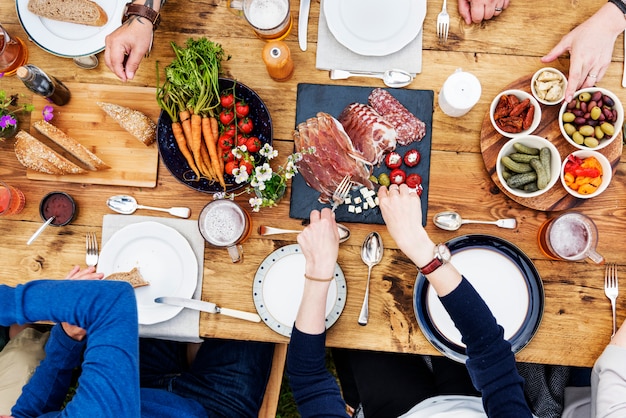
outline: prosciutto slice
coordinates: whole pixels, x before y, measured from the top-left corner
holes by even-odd
[[[329,114],[321,112],[314,117],[299,124],[293,134],[296,151],[300,151],[315,146],[315,153],[304,153],[302,160],[297,163],[299,172],[310,187],[318,191],[320,195],[318,200],[323,203],[331,201],[332,195],[337,186],[346,175],[351,175],[353,182],[373,189],[374,186],[369,179],[372,169],[371,164],[363,158],[355,148],[340,122]]]
[[[338,117],[339,122],[341,123],[356,149],[361,153],[364,159],[375,165],[379,164],[384,158],[385,153],[394,150],[396,146],[397,131],[392,124],[388,122],[370,106],[359,103],[352,103],[347,106]]]
[[[397,141],[399,145],[407,145],[415,141],[420,141],[426,134],[426,124],[415,116],[387,91],[378,87],[372,91],[368,98],[369,105],[373,107],[383,118],[394,126],[398,134]]]

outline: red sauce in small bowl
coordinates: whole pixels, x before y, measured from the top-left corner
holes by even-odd
[[[49,219],[52,215],[56,218],[51,222],[51,225],[60,226],[66,225],[70,223],[74,217],[76,210],[76,206],[74,201],[71,196],[63,192],[52,192],[44,197],[40,205],[40,213],[44,221]]]

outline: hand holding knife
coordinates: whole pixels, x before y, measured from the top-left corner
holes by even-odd
[[[307,47],[307,31],[309,15],[310,5],[310,0],[300,0],[300,6],[298,26],[298,33],[299,45],[302,51],[306,51]]]

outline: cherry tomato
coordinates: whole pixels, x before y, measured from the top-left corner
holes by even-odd
[[[242,118],[246,117],[249,113],[249,106],[246,102],[242,101],[237,102],[235,106],[235,112],[238,118]]]
[[[239,167],[239,162],[235,160],[231,161],[229,161],[225,163],[225,165],[224,169],[225,173],[231,175],[233,174],[233,170]]]
[[[218,145],[221,149],[230,151],[233,147],[235,143],[233,136],[223,133],[218,139]]]
[[[405,183],[409,188],[416,189],[421,185],[422,181],[422,179],[420,175],[415,173],[410,173],[406,178]]]
[[[248,138],[249,137],[241,133],[240,132],[237,136],[237,146],[246,145]]]
[[[238,126],[241,131],[245,134],[250,134],[252,131],[254,127],[253,123],[251,119],[247,117],[243,117],[245,118],[240,119],[238,123]]]
[[[222,159],[224,162],[225,163],[236,160],[233,154],[230,149],[226,149],[228,150],[223,150],[222,155]]]
[[[226,126],[222,133],[222,135],[226,135],[231,137],[235,137],[234,136],[236,132],[236,128],[233,123],[230,125]]]
[[[248,150],[250,153],[254,153],[258,152],[261,148],[262,144],[259,138],[254,136],[248,138],[246,142],[246,146]]]
[[[385,163],[388,168],[392,170],[400,167],[402,163],[402,157],[397,152],[393,151],[389,153],[388,153],[385,158]]]
[[[223,108],[229,108],[229,109],[233,107],[235,101],[234,97],[232,93],[223,93],[220,97],[220,103]]]
[[[234,121],[235,115],[230,109],[225,109],[220,112],[219,117],[220,122],[224,125],[229,125]]]
[[[409,167],[413,167],[417,165],[420,161],[421,160],[421,156],[419,152],[414,149],[410,149],[412,150],[407,151],[404,156],[404,163]]]
[[[391,184],[395,184],[399,185],[405,182],[406,178],[406,174],[404,170],[397,168],[393,170],[392,170],[389,176],[390,178]]]
[[[250,161],[244,160],[240,162],[239,167],[246,170],[249,176],[252,173],[253,169],[253,167]]]

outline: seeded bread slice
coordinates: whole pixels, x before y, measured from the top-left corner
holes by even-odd
[[[67,22],[95,26],[102,26],[107,23],[108,17],[105,11],[96,2],[89,0],[29,0],[28,5],[28,10],[36,15],[47,18]]]
[[[94,171],[110,168],[106,163],[80,143],[55,126],[43,120],[33,123],[33,127],[39,132],[44,135],[71,154],[87,167],[89,170]]]
[[[132,271],[124,272],[113,273],[105,277],[105,280],[121,281],[125,281],[131,284],[135,288],[149,285],[149,282],[145,281],[142,276],[137,267],[136,267],[131,270]]]
[[[123,128],[147,146],[153,143],[156,139],[156,125],[151,119],[141,112],[130,108],[115,104],[103,102],[97,102],[97,105]]]
[[[54,175],[77,174],[81,174],[86,172],[86,170],[73,163],[54,151],[54,150],[47,146],[25,131],[22,130],[16,134],[15,153],[19,162],[26,167],[35,171]]]

